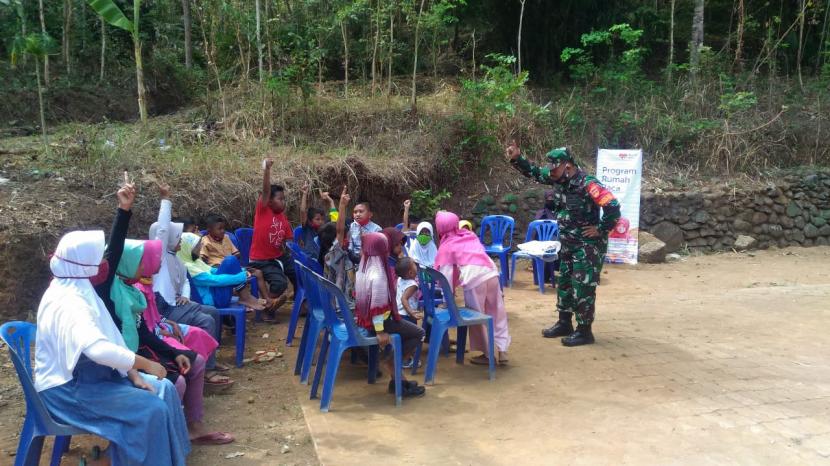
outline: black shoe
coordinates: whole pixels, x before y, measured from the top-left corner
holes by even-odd
[[[401,388],[403,398],[407,398],[412,397],[421,396],[425,394],[425,387],[420,386],[414,381],[410,381],[402,381]],[[388,391],[391,395],[395,393],[395,384],[393,379],[388,386]]]
[[[542,336],[546,338],[551,338],[567,336],[573,333],[574,329],[572,324],[570,320],[563,320],[559,319],[553,326],[542,330]]]
[[[590,325],[578,325],[577,329],[570,335],[561,340],[563,345],[569,347],[591,344],[595,342]]]

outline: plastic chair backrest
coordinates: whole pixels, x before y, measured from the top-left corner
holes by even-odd
[[[400,223],[395,226],[395,227],[397,230],[402,231],[404,227],[404,224],[402,223]]]
[[[530,223],[527,230],[525,240],[527,242],[535,240],[538,241],[553,241],[558,239],[559,235],[559,228],[556,220],[545,219],[547,220],[535,220]]]
[[[226,236],[230,239],[233,245],[238,249],[239,249],[239,241],[235,234],[232,232],[226,232]]]
[[[326,279],[318,274],[312,272],[309,276],[310,280],[314,282],[318,289],[324,311],[327,315],[327,319],[336,318],[338,309],[341,316],[338,320],[344,324],[347,330],[349,343],[353,346],[366,346],[378,344],[376,337],[366,337],[359,331],[344,293],[337,285]]]
[[[241,265],[246,266],[249,264],[249,257],[253,234],[253,228],[238,228],[234,233],[237,239],[237,243],[236,245],[240,252],[240,261]]]
[[[204,230],[200,230],[200,234],[201,236],[205,236],[207,234],[207,230],[203,229]]]
[[[294,228],[292,232],[293,238],[293,242],[296,242],[302,235],[303,227],[301,226],[297,226],[299,227]]]
[[[309,258],[307,254],[299,247],[299,245],[293,242],[285,243],[291,252],[292,258],[300,262],[303,266],[307,267],[316,273],[322,274],[323,272],[322,266],[316,261]]]
[[[319,286],[312,278],[313,271],[296,259],[294,260],[295,270],[297,273],[297,278],[304,288],[305,296],[308,302],[310,312],[314,313],[316,317],[325,316]]]
[[[435,301],[436,301],[435,296],[436,283],[426,274],[425,269],[422,265],[416,263],[418,273],[417,273],[419,285],[419,289],[421,292],[426,314],[430,316],[434,315]]]
[[[34,387],[32,375],[31,352],[31,346],[35,339],[36,331],[36,325],[28,322],[14,321],[3,324],[0,328],[0,338],[8,345],[11,358],[21,384],[24,394],[27,407],[27,413],[32,414],[37,430],[44,432],[54,431],[62,427],[52,419],[46,407]]]
[[[434,313],[434,290],[436,285],[442,290],[442,294],[447,298],[443,300],[449,311],[451,325],[456,325],[462,320],[456,304],[453,298],[453,291],[446,277],[441,272],[429,267],[423,267],[423,271],[425,275],[426,281],[432,283],[426,283],[426,291],[424,297],[424,305],[431,307]]]
[[[489,228],[491,235],[491,245],[502,245],[506,248],[512,247],[512,238],[515,225],[515,221],[512,217],[504,215],[491,215],[483,218],[481,223],[479,237],[482,242],[484,242],[485,235]]]

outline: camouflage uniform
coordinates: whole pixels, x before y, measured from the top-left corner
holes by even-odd
[[[557,204],[556,219],[559,225],[561,248],[559,255],[560,267],[560,274],[557,281],[557,310],[561,313],[575,313],[578,324],[590,326],[594,319],[595,307],[595,294],[607,246],[608,235],[620,217],[620,203],[597,179],[578,168],[577,173],[563,185],[550,178],[550,168],[536,166],[521,156],[510,163],[523,174],[541,183],[554,186],[554,199]],[[566,160],[574,161],[564,149],[556,149],[547,154],[547,159],[551,162],[556,163]],[[581,229],[587,226],[596,226],[600,233],[600,237],[594,238],[585,237]],[[604,210],[600,221],[600,208]]]

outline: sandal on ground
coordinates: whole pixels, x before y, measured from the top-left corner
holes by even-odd
[[[402,397],[406,398],[422,396],[425,394],[425,387],[419,385],[414,381],[404,380],[406,381],[402,381],[401,387]],[[388,391],[391,395],[395,393],[395,384],[393,379],[388,386]]]
[[[470,359],[470,363],[476,365],[489,365],[489,359],[487,355],[481,354],[481,355],[474,357]],[[498,361],[496,361],[496,364],[498,364]]]
[[[212,371],[217,372],[226,372],[230,370],[230,366],[220,363],[217,362],[214,367],[213,369],[209,370],[208,371],[208,372]]]
[[[505,351],[499,351],[497,360],[499,365],[500,364],[505,364],[509,362],[508,353]]]
[[[257,363],[274,361],[274,359],[283,357],[283,353],[273,349],[274,350],[265,351],[263,350],[257,351],[252,361]]]
[[[197,445],[221,445],[228,444],[234,442],[235,438],[231,434],[224,432],[220,432],[216,431],[193,439],[191,439],[191,443]]]
[[[210,386],[215,386],[227,387],[233,385],[234,381],[228,377],[214,372],[205,375],[205,385]]]

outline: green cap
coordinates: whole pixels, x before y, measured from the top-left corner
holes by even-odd
[[[571,162],[576,162],[566,147],[561,147],[549,151],[546,155],[548,162],[557,164],[570,161]]]

